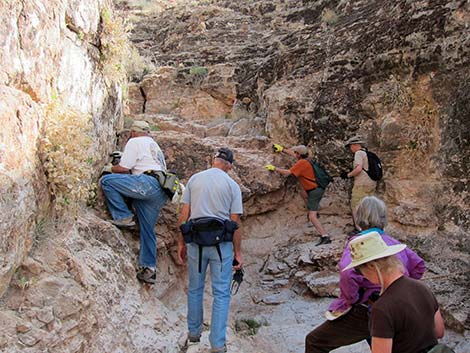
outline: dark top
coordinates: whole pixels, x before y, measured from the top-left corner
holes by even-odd
[[[434,331],[434,316],[438,309],[438,304],[432,292],[422,283],[416,280],[403,276],[391,284],[377,301],[373,304],[371,319],[371,335],[374,337],[393,338],[392,353],[415,353],[423,349],[438,343]]]

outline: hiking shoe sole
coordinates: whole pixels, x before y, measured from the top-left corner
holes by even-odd
[[[156,282],[156,272],[148,268],[142,268],[144,269],[140,269],[136,276],[136,277],[139,281],[144,282],[150,284],[155,284]]]
[[[200,336],[193,336],[189,335],[188,337],[188,341],[191,343],[199,343],[200,341]]]
[[[332,242],[330,238],[328,237],[321,237],[320,241],[314,246],[317,246],[329,244]]]
[[[114,225],[120,228],[128,228],[135,227],[136,225],[136,223],[131,219],[125,219],[121,220],[111,220],[110,222]]]
[[[210,352],[213,353],[226,353],[227,351],[227,347],[225,344],[224,347],[219,348],[215,349],[211,349]]]

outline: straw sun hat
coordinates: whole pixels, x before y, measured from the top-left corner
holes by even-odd
[[[359,236],[351,241],[349,244],[352,262],[342,270],[344,271],[371,261],[397,254],[406,248],[405,244],[387,245],[378,232],[371,232],[360,236]]]

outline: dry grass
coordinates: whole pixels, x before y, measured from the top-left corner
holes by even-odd
[[[433,99],[432,94],[429,88],[429,84],[425,77],[410,84],[401,83],[395,92],[394,105],[402,114],[403,118],[403,123],[402,136],[406,142],[404,146],[402,145],[404,159],[410,173],[417,175],[432,173],[432,157],[436,150],[439,143],[439,137],[437,125],[439,118],[439,114],[437,106]]]
[[[338,16],[335,11],[332,10],[328,8],[326,8],[322,11],[321,18],[322,23],[324,23],[331,26],[332,25],[336,24],[338,21]]]
[[[100,39],[101,41],[101,54],[102,70],[108,84],[115,82],[123,83],[129,78],[137,79],[142,77],[145,73],[149,71],[149,65],[132,44],[129,39],[129,34],[132,28],[127,22],[109,9],[105,8],[101,12],[102,30]]]
[[[411,85],[408,80],[403,81],[398,79],[393,75],[391,75],[389,80],[386,83],[385,90],[382,99],[383,103],[392,107],[400,112],[408,110],[413,106],[413,95]]]
[[[76,111],[70,107],[63,106],[58,98],[50,103],[46,109],[45,136],[41,142],[40,147],[41,156],[46,173],[49,191],[55,210],[59,215],[67,212],[74,214],[83,206],[90,197],[90,191],[93,187],[92,178],[94,171],[92,164],[96,157],[91,153],[92,139],[92,125],[90,116]]]

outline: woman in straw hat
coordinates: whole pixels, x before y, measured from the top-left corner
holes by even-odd
[[[306,337],[306,353],[324,353],[329,352],[339,347],[349,345],[366,339],[370,341],[369,318],[369,306],[377,298],[380,291],[380,286],[370,282],[363,276],[353,269],[342,271],[351,261],[350,246],[346,246],[339,264],[340,274],[340,296],[332,301],[325,315],[327,320],[309,333]],[[389,245],[400,244],[397,240],[384,233],[384,229],[387,225],[387,209],[385,203],[376,197],[370,196],[362,199],[357,210],[357,216],[358,224],[363,231],[359,234],[374,232],[379,233],[383,241]],[[424,262],[417,254],[407,247],[405,250],[396,255],[403,265],[405,275],[415,279],[420,279],[426,270]]]
[[[343,271],[354,268],[358,271],[369,281],[381,287],[380,298],[372,305],[371,319],[372,353],[422,353],[429,352],[438,343],[436,339],[444,336],[444,323],[436,299],[430,290],[421,282],[405,276],[402,262],[395,256],[407,247],[403,244],[387,245],[383,240],[378,232],[373,231],[357,237],[350,242],[349,246],[351,254],[351,263],[345,267]]]

